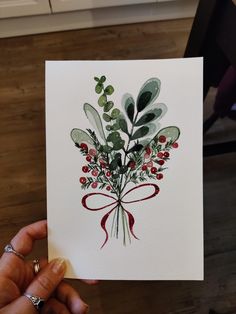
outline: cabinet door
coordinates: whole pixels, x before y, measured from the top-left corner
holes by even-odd
[[[44,14],[51,13],[50,4],[49,5],[49,0],[0,0],[0,18],[14,17],[30,15]]]
[[[128,5],[133,4],[150,3],[157,2],[157,0],[95,0],[97,1],[91,0],[51,0],[52,11],[55,12],[63,12],[68,11],[81,10],[97,8],[105,7],[118,6]]]

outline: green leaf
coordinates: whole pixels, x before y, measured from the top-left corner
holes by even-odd
[[[100,81],[98,77],[94,77],[94,80],[98,82]]]
[[[108,85],[105,89],[104,92],[108,95],[109,95],[113,94],[114,90],[113,86],[112,85]]]
[[[119,150],[123,148],[124,148],[125,142],[124,140],[120,138],[120,140],[119,140],[114,143],[113,144],[113,150]]]
[[[121,138],[119,132],[113,132],[109,134],[107,138],[107,141],[110,142],[114,142],[120,139]]]
[[[149,133],[149,127],[145,126],[140,127],[136,132],[135,132],[131,138],[131,140],[133,140],[143,137]]]
[[[112,120],[113,119],[117,119],[120,114],[120,110],[116,108],[114,108],[111,113]]]
[[[109,131],[113,130],[113,126],[111,125],[107,125],[106,128],[107,131]]]
[[[100,96],[98,100],[98,104],[101,108],[102,107],[107,103],[107,98],[105,94],[104,94]]]
[[[144,125],[151,121],[152,121],[156,118],[157,118],[154,113],[147,113],[143,115],[135,124],[135,126],[139,126]],[[160,109],[160,113],[161,115],[161,111]]]
[[[124,174],[128,171],[128,167],[125,165],[123,166],[121,166],[120,171],[119,169],[120,174]]]
[[[121,117],[119,120],[119,125],[121,130],[128,135],[129,135],[127,123],[124,117]]]
[[[98,95],[99,94],[101,93],[103,89],[103,85],[100,83],[98,83],[95,87],[95,91]]]
[[[135,103],[133,98],[132,95],[128,94],[125,94],[122,99],[122,102],[125,110],[128,117],[132,124],[133,121],[134,115],[134,105]]]
[[[84,111],[88,119],[93,126],[98,132],[101,138],[106,142],[106,138],[104,132],[101,119],[98,112],[97,111],[94,107],[87,103],[85,103],[84,106]]]
[[[114,123],[112,127],[113,130],[116,131],[120,129],[120,127],[119,123]]]
[[[85,142],[86,143],[91,144],[89,145],[94,145],[94,142],[92,138],[84,131],[80,129],[74,128],[73,130],[72,128],[71,134],[70,132],[71,137],[75,144],[81,145],[80,144]]]
[[[101,75],[100,82],[103,83],[106,81],[106,77],[103,75],[102,77]]]
[[[178,127],[174,126],[170,126],[166,127],[160,130],[155,137],[155,139],[157,139],[162,135],[166,137],[168,139],[173,143],[178,140],[178,139],[180,135],[180,129]]]
[[[106,112],[110,111],[110,110],[114,105],[115,104],[111,101],[108,101],[104,106],[104,112]],[[112,113],[111,116],[112,118]]]
[[[133,147],[129,149],[128,153],[133,152],[138,152],[142,150],[143,146],[142,144],[136,143]]]
[[[103,114],[103,118],[106,122],[110,122],[111,120],[111,118],[108,114],[104,113]]]
[[[103,151],[106,153],[110,153],[112,151],[112,147],[111,147],[108,145],[104,145],[103,147]]]
[[[113,159],[109,166],[109,169],[112,171],[116,170],[116,169],[118,166],[117,160],[115,159]]]
[[[155,78],[150,78],[152,79],[147,80],[141,88],[139,94],[137,98],[137,108],[138,112],[141,112],[143,110],[158,97],[160,91],[160,87],[161,83],[159,79]]]

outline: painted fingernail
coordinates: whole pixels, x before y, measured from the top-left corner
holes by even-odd
[[[66,264],[65,260],[61,258],[58,258],[52,261],[52,271],[56,274],[61,274],[65,272],[66,268]]]

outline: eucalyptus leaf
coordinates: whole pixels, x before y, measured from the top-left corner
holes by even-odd
[[[107,141],[110,142],[114,142],[118,140],[120,140],[121,137],[120,136],[119,132],[113,132],[109,134],[107,138]]]
[[[160,87],[161,83],[159,79],[155,78],[150,78],[152,79],[147,80],[141,88],[137,98],[137,111],[140,112],[143,110],[155,100],[158,96],[160,91]]]
[[[102,115],[103,118],[106,122],[110,122],[111,120],[111,118],[108,114],[104,113],[103,113],[103,117]]]
[[[106,125],[106,127],[105,127],[107,131],[109,131],[113,130],[113,126],[111,125]]]
[[[85,103],[84,106],[84,111],[88,119],[93,126],[98,132],[101,138],[106,142],[106,138],[104,132],[101,119],[98,112],[97,111],[94,107],[87,103]]]
[[[94,80],[98,82],[100,81],[98,77],[94,77]]]
[[[113,86],[109,85],[105,88],[104,92],[108,95],[109,95],[113,94],[114,90]]]
[[[119,122],[118,124],[117,122],[113,124],[112,127],[113,130],[116,131],[120,129],[120,127]]]
[[[132,135],[131,140],[133,140],[144,137],[145,136],[149,133],[149,127],[147,126],[143,126],[141,127],[137,130],[136,130],[134,134]]]
[[[114,105],[115,104],[111,101],[108,101],[104,106],[103,110],[105,111],[103,112],[107,112],[111,110]],[[112,113],[111,116],[112,118]]]
[[[80,129],[74,128],[73,130],[72,128],[71,134],[70,132],[71,137],[75,144],[81,145],[79,144],[83,143],[86,143],[94,146],[94,142],[92,138],[84,131]]]
[[[126,113],[128,117],[131,122],[132,123],[133,123],[134,113],[134,105],[135,103],[133,98],[132,95],[127,93],[128,94],[125,94],[122,98],[122,103]]]
[[[178,139],[180,135],[180,129],[178,127],[174,126],[169,126],[167,127],[166,127],[160,130],[155,137],[156,140],[162,135],[166,137],[168,139],[173,143],[178,140]]]
[[[112,147],[108,145],[104,145],[103,147],[103,151],[106,153],[110,153],[112,151]]]
[[[117,119],[120,114],[120,110],[118,108],[114,108],[111,113],[112,120],[113,119]]]
[[[97,83],[99,84],[96,84],[95,88],[95,92],[98,94],[100,94],[101,93],[103,89],[103,85],[101,83]]]
[[[103,83],[106,81],[106,77],[103,75],[102,77],[101,75],[100,82]]]
[[[124,140],[120,138],[120,140],[119,140],[114,143],[113,144],[113,150],[119,150],[124,148],[125,142]]]
[[[98,100],[98,104],[101,108],[102,107],[107,103],[107,98],[105,94],[104,94],[100,96]]]

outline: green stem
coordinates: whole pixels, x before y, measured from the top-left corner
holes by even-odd
[[[124,219],[125,213],[123,209],[122,210],[121,214],[122,212],[122,219],[123,233],[123,244],[125,247],[126,243],[126,236],[125,223]]]

